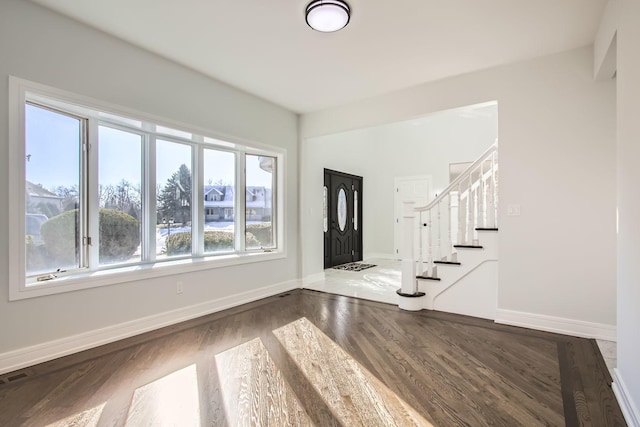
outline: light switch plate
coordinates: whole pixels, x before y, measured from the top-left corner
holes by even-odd
[[[521,208],[519,204],[510,204],[509,206],[508,204],[507,215],[510,216],[520,216],[521,212]]]

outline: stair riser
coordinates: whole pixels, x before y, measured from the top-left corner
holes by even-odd
[[[436,264],[436,274],[440,281],[426,280],[417,280],[419,291],[425,292],[426,296],[422,298],[425,309],[436,309],[483,317],[487,317],[489,313],[495,313],[497,303],[491,295],[481,298],[479,293],[478,286],[492,295],[497,287],[497,273],[487,275],[486,270],[493,268],[497,269],[498,249],[498,234],[494,231],[479,231],[479,243],[484,248],[456,248],[457,254],[454,258],[461,265]],[[450,295],[462,294],[477,295],[473,298],[461,298],[467,301],[458,301],[460,298],[452,299]],[[426,263],[424,269],[418,268],[418,274],[426,270]],[[461,288],[471,286],[465,291]],[[491,281],[496,283],[487,283]]]

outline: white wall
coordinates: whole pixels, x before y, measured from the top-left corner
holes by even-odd
[[[452,110],[406,121],[312,138],[304,142],[307,152],[305,166],[301,171],[308,186],[301,199],[305,209],[304,226],[317,231],[305,239],[310,247],[316,248],[322,244],[322,197],[323,169],[327,168],[363,176],[363,248],[365,257],[373,255],[394,255],[394,178],[423,175],[432,175],[432,193],[437,193],[449,185],[449,164],[476,160],[497,138],[497,105],[487,106]],[[303,271],[322,269],[322,251],[317,257],[305,256]]]
[[[596,56],[595,71],[607,66],[606,57],[616,56],[617,82],[617,157],[618,237],[617,290],[618,294],[617,317],[618,336],[617,347],[617,367],[614,382],[614,389],[630,426],[640,426],[640,261],[640,200],[638,188],[640,181],[640,169],[637,164],[640,156],[640,4],[637,0],[615,0],[609,2],[599,30],[596,42]],[[616,40],[615,53],[606,51],[612,39]]]
[[[175,295],[176,277],[166,277],[13,302],[8,302],[8,262],[10,247],[7,237],[9,228],[7,203],[0,203],[0,355],[5,352],[173,310],[297,278],[297,204],[297,116],[279,107],[213,80],[23,0],[2,0],[0,6],[0,151],[0,200],[6,201],[8,196],[8,106],[8,76],[12,75],[150,114],[182,122],[212,131],[287,149],[286,209],[288,258],[280,260],[184,274],[179,279],[184,282],[184,295]]]
[[[498,100],[500,153],[500,255],[498,307],[520,313],[531,313],[605,325],[616,325],[615,269],[616,265],[615,220],[615,90],[613,82],[593,82],[592,48],[586,47],[564,53],[482,71],[427,84],[338,108],[301,116],[301,140],[343,131],[403,120],[442,110],[494,100]],[[310,237],[316,230],[306,220],[301,224],[305,267],[309,267],[306,257],[320,257],[320,250]],[[506,217],[507,204],[521,204],[522,216]],[[301,147],[303,169],[308,163],[306,144]],[[314,183],[303,181],[303,193],[314,191]],[[316,273],[302,269],[304,275]]]
[[[640,169],[637,164],[640,159],[640,3],[635,0],[624,0],[623,5],[617,43],[618,49],[618,72],[617,83],[618,102],[617,106],[618,118],[618,197],[619,219],[618,252],[619,256],[618,271],[618,290],[619,294],[618,307],[619,336],[618,351],[618,370],[626,385],[635,412],[636,422],[640,425],[640,264],[640,199],[638,189],[640,181]]]

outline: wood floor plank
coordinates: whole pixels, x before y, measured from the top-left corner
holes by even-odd
[[[273,332],[303,372],[308,381],[310,381],[337,417],[344,425],[383,426],[432,426],[428,422],[366,370],[306,318],[302,318]]]
[[[224,391],[223,395],[226,417],[226,424],[236,426],[254,425],[267,426],[314,426],[313,422],[284,378],[271,359],[267,350],[258,337],[246,343],[216,355],[216,363],[218,367],[221,387]]]
[[[310,382],[305,380],[302,372],[289,355],[275,335],[272,334],[262,337],[263,342],[269,353],[296,395],[300,400],[303,407],[306,408],[314,424],[318,426],[329,427],[338,427],[343,426],[331,410],[325,403]],[[275,330],[279,325],[274,325]]]
[[[603,369],[595,355],[594,347],[590,341],[586,340],[574,344],[575,348],[575,364],[583,383],[585,403],[587,407],[592,425],[614,425],[615,420],[620,417],[620,410],[611,393],[610,383],[607,381],[609,376],[606,367]]]
[[[184,425],[311,425],[324,426],[370,425],[498,426],[579,425],[624,426],[624,420],[610,387],[610,378],[592,341],[578,338],[496,324],[487,320],[431,311],[405,312],[391,305],[303,290],[297,290],[144,334],[2,376],[0,384],[0,426],[92,425],[105,426],[161,425],[179,421]],[[184,391],[173,396],[175,389]]]

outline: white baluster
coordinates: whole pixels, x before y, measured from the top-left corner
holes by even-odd
[[[472,174],[470,171],[469,176],[468,183],[467,206],[467,231],[464,245],[465,244],[470,244],[473,237],[473,214],[472,216],[473,208],[473,201]]]
[[[492,176],[494,185],[493,186],[493,209],[494,223],[494,227],[498,228],[498,184],[497,157],[497,153],[495,150],[492,154]]]
[[[423,233],[425,232],[423,228],[427,228],[423,226],[423,211],[419,212],[419,223],[418,227],[419,241],[419,264],[418,262],[419,269],[418,274],[422,274],[424,270],[423,245]]]
[[[476,228],[479,227],[480,217],[480,181],[475,189],[474,218],[474,224],[472,229],[473,237],[473,244],[476,245],[478,241],[477,231]]]
[[[494,202],[494,164],[492,160],[488,178],[487,179],[487,223],[486,227],[491,228],[495,227]]]
[[[433,210],[429,209],[428,214],[428,243],[428,271],[430,276],[433,276],[433,265],[434,267],[433,260],[433,228],[432,215],[432,211]]]
[[[463,244],[464,240],[464,230],[466,230],[466,227],[464,219],[464,213],[465,211],[462,198],[462,183],[460,182],[458,186],[458,229],[457,244]]]
[[[452,197],[451,193],[449,193],[448,198],[448,204],[447,227],[447,252],[448,254],[452,252],[453,251],[452,232]]]
[[[485,227],[486,221],[486,215],[485,194],[485,190],[484,165],[484,158],[480,164],[479,189],[479,218],[477,222],[479,227]]]
[[[475,232],[475,226],[477,219],[476,211],[477,201],[477,190],[474,184],[471,194],[471,202],[469,227],[469,231],[468,244],[474,244]]]
[[[441,201],[438,201],[437,206],[437,223],[438,235],[437,239],[438,245],[438,259],[442,259],[443,255],[442,256],[441,229]]]

